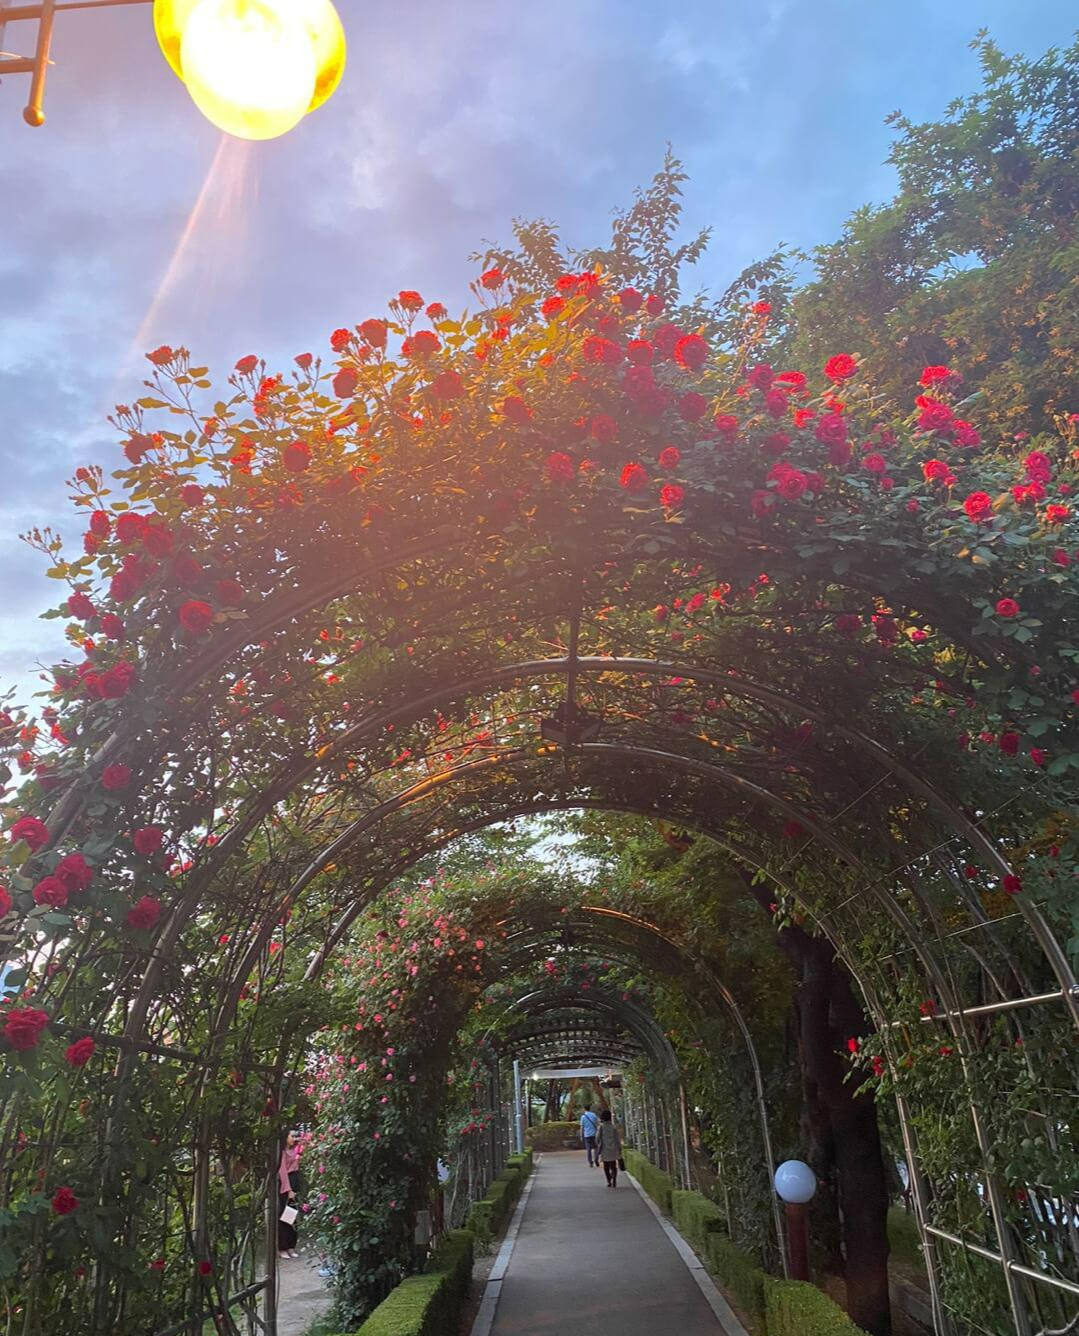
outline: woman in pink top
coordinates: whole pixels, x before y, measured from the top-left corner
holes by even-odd
[[[296,1247],[298,1240],[295,1224],[287,1224],[280,1216],[287,1206],[296,1207],[299,1187],[299,1174],[298,1169],[300,1154],[299,1137],[295,1131],[289,1131],[279,1164],[278,1179],[279,1193],[279,1226],[278,1231],[279,1257],[284,1259],[297,1257]]]

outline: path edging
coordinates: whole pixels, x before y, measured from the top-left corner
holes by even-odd
[[[677,1229],[666,1217],[634,1177],[627,1172],[626,1177],[657,1221],[666,1236],[689,1271],[693,1279],[727,1336],[749,1336],[746,1330],[698,1256]],[[489,1328],[480,1334],[474,1328],[471,1336],[488,1336]]]
[[[537,1176],[539,1159],[537,1156],[537,1165],[529,1176],[520,1196],[485,1286],[484,1293],[469,1336],[490,1336],[493,1327],[504,1278],[510,1262],[529,1196]]]

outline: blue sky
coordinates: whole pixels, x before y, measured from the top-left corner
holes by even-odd
[[[20,121],[26,80],[12,77],[0,92],[0,683],[32,684],[31,670],[60,644],[55,624],[34,619],[58,592],[14,535],[32,524],[53,523],[77,546],[81,529],[66,514],[63,482],[79,463],[116,461],[118,447],[103,417],[114,403],[138,395],[144,349],[183,342],[221,375],[242,355],[254,351],[283,367],[299,351],[325,351],[328,331],[376,312],[402,286],[457,307],[473,274],[464,257],[485,239],[505,240],[512,217],[551,216],[576,244],[605,238],[610,212],[651,176],[669,139],[691,170],[687,224],[715,226],[715,239],[699,278],[714,288],[782,240],[804,246],[831,239],[853,208],[891,194],[886,115],[897,108],[918,120],[939,115],[949,100],[977,85],[977,65],[967,43],[983,25],[1004,48],[1032,55],[1069,40],[1076,21],[1073,0],[693,0],[670,6],[634,0],[549,0],[532,6],[476,0],[337,0],[349,40],[349,67],[333,101],[282,140],[253,146],[225,140],[199,115],[157,51],[148,6],[59,16],[43,129],[33,131]],[[7,51],[28,47],[33,30],[13,23],[4,36]]]

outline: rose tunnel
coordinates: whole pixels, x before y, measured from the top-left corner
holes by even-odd
[[[897,1119],[938,1331],[961,1333],[956,1276],[990,1277],[997,1330],[1029,1336],[1074,1312],[1079,1295],[1075,1218],[1074,770],[1074,574],[1049,559],[1057,537],[1028,505],[953,505],[924,457],[970,447],[954,413],[882,428],[869,395],[773,380],[663,332],[679,314],[643,311],[587,275],[547,314],[509,288],[471,324],[435,317],[423,343],[409,302],[336,341],[336,367],[303,364],[291,383],[241,363],[225,399],[196,408],[208,378],[182,351],[153,354],[152,395],[118,416],[128,462],[110,477],[87,470],[74,489],[90,526],[83,557],[67,558],[43,535],[80,659],[56,667],[42,725],[13,710],[3,736],[26,781],[9,793],[3,931],[21,995],[4,1009],[3,1135],[8,1295],[24,1332],[185,1331],[215,1311],[228,1331],[275,1330],[273,1165],[312,1063],[373,1041],[357,944],[390,969],[369,925],[392,910],[414,870],[480,832],[562,811],[662,820],[719,850],[747,913],[771,915],[777,941],[823,943],[854,980],[863,1025],[855,1079]],[[401,982],[393,1007],[414,1010],[431,1064],[415,1085],[437,1123],[453,1049],[477,1001],[506,986],[502,1021],[475,1059],[500,1070],[483,1092],[497,1115],[508,1061],[636,1060],[662,1088],[654,1150],[683,1182],[694,1173],[677,1093],[685,1072],[652,1008],[600,986],[533,976],[553,954],[603,960],[684,993],[717,1036],[701,1060],[737,1069],[758,1110],[745,1142],[756,1176],[767,1179],[774,1149],[750,1006],[694,948],[696,920],[722,921],[727,899],[662,921],[492,877],[465,916],[484,942],[467,989],[444,964],[418,967],[426,995]],[[435,1142],[404,1168],[357,1137],[356,1173],[402,1187],[417,1210],[435,1174]],[[961,465],[980,497],[1008,486],[1018,462],[989,448]],[[853,453],[856,439],[887,460],[889,487]],[[764,1252],[782,1270],[783,1224],[772,1211]],[[629,344],[648,344],[650,381],[623,364]],[[659,500],[646,489],[658,450],[672,450]],[[370,1284],[398,1261],[371,1247]],[[850,1166],[845,1212],[858,1209]],[[951,1129],[944,1158],[933,1128]]]

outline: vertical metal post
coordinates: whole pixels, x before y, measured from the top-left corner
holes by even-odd
[[[277,1136],[269,1138],[267,1170],[267,1196],[265,1217],[264,1263],[266,1284],[262,1296],[262,1312],[263,1326],[266,1336],[276,1336],[277,1330],[278,1237],[279,1199],[278,1182],[279,1161]]]
[[[684,1186],[688,1190],[692,1190],[693,1186],[692,1179],[686,1096],[684,1086],[679,1085],[679,1097],[683,1142],[685,1178]]]
[[[522,1086],[519,1060],[514,1058],[513,1067],[515,1151],[520,1155],[524,1149],[524,1137],[522,1099]]]

